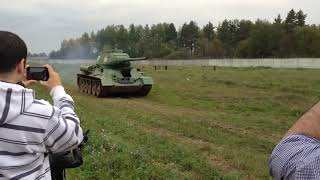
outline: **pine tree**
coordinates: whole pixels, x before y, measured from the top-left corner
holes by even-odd
[[[136,43],[138,40],[138,38],[134,24],[131,24],[129,27],[129,39],[130,43]]]
[[[292,32],[296,25],[297,19],[296,14],[294,10],[295,9],[291,9],[288,13],[286,18],[285,23],[287,31],[288,32]]]
[[[189,24],[184,23],[184,24],[181,29],[180,36],[180,40],[182,44],[182,46],[188,47],[192,53],[195,47],[195,44],[198,39],[200,36],[199,28],[196,22],[192,21],[191,20]]]
[[[208,24],[203,27],[203,29],[204,37],[211,41],[214,39],[214,34],[215,36],[214,32],[214,28],[212,23],[210,21]]]
[[[281,24],[282,22],[281,16],[282,15],[278,14],[277,18],[274,19],[274,23],[277,24]]]
[[[173,23],[171,23],[167,26],[165,26],[166,42],[172,41],[176,41],[177,37],[177,32],[175,27]]]
[[[305,26],[305,20],[307,16],[307,14],[304,14],[302,10],[299,10],[296,14],[296,25],[298,26],[302,26],[300,27]]]
[[[291,9],[288,13],[285,21],[286,24],[290,24],[295,25],[296,21],[297,17],[296,19],[296,14],[294,10],[295,9]]]

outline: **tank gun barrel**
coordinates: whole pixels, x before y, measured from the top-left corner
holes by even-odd
[[[140,57],[138,58],[131,58],[123,60],[125,61],[129,61],[127,62],[132,61],[136,61],[147,60],[147,58],[145,57]]]

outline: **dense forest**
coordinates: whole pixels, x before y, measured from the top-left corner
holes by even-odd
[[[90,58],[95,58],[100,50],[119,48],[123,50],[131,56],[136,57],[144,56],[153,58],[174,59],[209,58],[282,58],[305,57],[320,57],[320,25],[307,25],[306,20],[307,14],[300,10],[296,12],[293,8],[283,20],[279,14],[272,23],[266,20],[257,20],[253,22],[249,20],[225,20],[216,27],[210,22],[202,27],[199,27],[195,21],[185,23],[177,29],[173,23],[162,23],[144,26],[131,24],[128,28],[122,25],[110,25],[96,32],[84,33],[80,38],[64,40],[63,39],[60,50],[50,52],[50,58],[72,59],[79,58],[83,59]]]

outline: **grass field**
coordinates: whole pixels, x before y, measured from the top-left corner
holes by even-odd
[[[267,166],[270,153],[275,145],[286,131],[304,111],[319,99],[320,91],[320,70],[292,69],[244,68],[219,68],[215,71],[211,68],[169,68],[168,72],[164,70],[155,71],[150,68],[142,69],[154,78],[156,84],[149,95],[144,98],[108,98],[100,99],[79,93],[76,86],[69,82],[64,82],[67,92],[72,95],[76,103],[76,111],[81,120],[83,129],[91,129],[90,142],[84,151],[85,163],[81,168],[66,171],[70,179],[197,179],[269,179]],[[36,97],[48,99],[47,93],[35,87],[39,91]]]

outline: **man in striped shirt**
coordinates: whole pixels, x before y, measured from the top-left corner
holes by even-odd
[[[42,81],[38,82],[48,90],[53,99],[53,105],[50,105],[47,101],[35,99],[35,95],[34,91],[17,84],[19,82],[23,82],[27,86],[36,81],[25,81],[27,48],[23,40],[16,35],[12,33],[4,31],[0,31],[0,180],[10,179],[14,180],[23,179],[51,179],[50,167],[48,153],[54,153],[63,152],[75,148],[82,142],[83,138],[82,130],[80,126],[80,122],[74,111],[74,100],[65,91],[63,87],[58,73],[55,72],[51,66],[46,65],[49,71],[49,81]]]
[[[270,174],[277,179],[320,179],[320,102],[316,104],[300,117],[298,121],[291,127],[284,137],[280,142],[274,149],[272,153],[270,158],[269,163]]]

